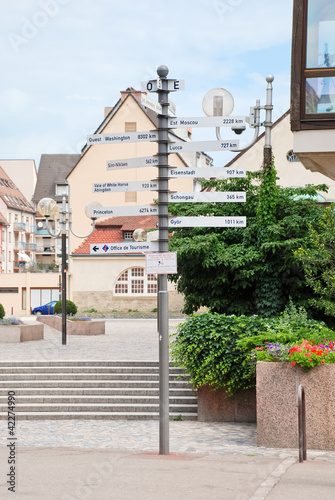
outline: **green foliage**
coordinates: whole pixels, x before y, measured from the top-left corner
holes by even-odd
[[[97,313],[98,311],[96,309],[92,308],[88,310],[84,310],[83,312],[88,313]]]
[[[249,363],[249,354],[246,349],[237,345],[237,340],[257,333],[267,328],[265,320],[256,316],[246,317],[227,316],[216,314],[206,313],[192,315],[187,321],[179,325],[177,333],[170,345],[172,357],[177,366],[184,367],[190,375],[192,384],[196,387],[208,384],[216,388],[225,388],[228,394],[232,395],[240,390],[255,386],[255,365]]]
[[[255,386],[255,348],[261,346],[276,345],[276,356],[279,348],[279,354],[276,358],[272,356],[271,361],[284,360],[289,346],[305,341],[312,341],[316,344],[322,344],[325,338],[335,339],[334,331],[329,329],[323,324],[313,320],[301,319],[307,313],[290,306],[281,317],[265,318],[254,316],[230,316],[208,313],[191,315],[187,321],[179,325],[177,333],[172,335],[171,354],[173,360],[177,366],[185,368],[190,375],[192,384],[196,387],[210,384],[214,388],[225,388],[228,395],[232,395],[241,390]],[[271,360],[264,357],[268,354],[262,346],[257,355],[259,360]],[[315,358],[315,364],[308,367],[314,366],[322,360]]]
[[[294,253],[302,264],[306,277],[306,283],[313,292],[313,297],[308,300],[308,305],[331,326],[335,326],[335,211],[335,207],[333,203],[331,206],[326,208],[321,219],[314,228],[310,223],[309,230],[311,245],[303,245]]]
[[[66,300],[66,311],[67,315],[71,315],[71,316],[76,314],[78,309],[76,305],[71,301],[70,300]],[[54,307],[54,314],[58,314],[62,313],[62,302],[61,300],[57,302]]]
[[[247,216],[247,228],[186,228],[176,229],[170,241],[170,250],[178,252],[178,273],[169,277],[177,286],[178,291],[185,296],[184,312],[190,314],[196,311],[202,306],[208,307],[211,311],[225,314],[248,315],[256,314],[266,317],[277,315],[285,308],[290,296],[294,297],[294,303],[306,304],[309,299],[313,298],[313,291],[306,284],[302,265],[294,255],[294,250],[310,245],[309,226],[315,227],[322,216],[324,208],[311,203],[317,192],[327,190],[327,186],[308,186],[304,188],[282,188],[275,185],[276,173],[273,167],[262,173],[248,173],[245,179],[202,180],[203,186],[212,188],[218,191],[246,191],[246,203],[233,203],[169,204],[169,210],[173,216],[191,216],[202,215],[225,216]]]
[[[5,310],[2,304],[0,302],[0,319],[3,319],[5,315]]]

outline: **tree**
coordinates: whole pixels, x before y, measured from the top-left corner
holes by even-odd
[[[309,242],[309,225],[314,227],[322,217],[324,208],[312,202],[318,191],[327,191],[327,186],[323,185],[300,188],[282,188],[276,185],[276,174],[273,164],[271,169],[256,173],[247,173],[247,178],[201,181],[204,187],[213,188],[217,191],[246,191],[246,203],[171,204],[169,208],[173,216],[192,215],[247,216],[247,228],[186,228],[175,230],[170,242],[170,249],[178,252],[178,274],[169,276],[171,280],[176,282],[178,291],[184,294],[185,300],[184,312],[190,314],[202,306],[208,307],[212,312],[241,315],[259,314],[265,316],[278,315],[285,307],[291,295],[295,304],[305,304],[307,299],[312,298],[312,290],[306,286],[303,269],[293,252]]]
[[[308,305],[315,310],[315,316],[319,315],[321,319],[323,319],[331,326],[335,326],[335,211],[335,207],[333,203],[331,206],[326,208],[321,218],[315,226],[310,225],[309,230],[310,244],[301,247],[294,253],[302,265],[305,273],[307,284],[313,292],[313,297],[308,300]]]

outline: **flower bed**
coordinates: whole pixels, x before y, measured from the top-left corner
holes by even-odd
[[[74,320],[66,319],[66,330],[68,335],[98,335],[105,334],[105,321],[94,321],[86,320],[78,318],[74,318]],[[62,317],[57,315],[52,315],[50,316],[41,316],[37,317],[37,320],[62,332]]]
[[[303,385],[305,391],[306,407],[306,421],[307,449],[335,450],[335,364],[323,364],[307,371],[297,365],[293,366],[289,363],[269,362],[257,362],[257,378],[256,390],[257,398],[257,442],[258,446],[286,448],[298,448],[298,425],[297,388],[299,384]]]
[[[0,343],[16,343],[28,341],[42,340],[44,337],[44,325],[40,324],[26,325],[18,322],[16,323],[6,324],[2,323],[0,326]]]

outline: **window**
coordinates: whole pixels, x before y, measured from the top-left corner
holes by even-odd
[[[135,122],[125,122],[125,132],[136,132],[137,130],[137,123]]]
[[[13,261],[12,260],[11,250],[10,252],[9,250],[8,254],[9,262]]]
[[[119,276],[116,282],[115,289],[115,295],[151,295],[157,293],[157,279],[156,275],[152,274],[145,275],[144,268],[138,267],[132,268],[125,271]]]
[[[303,130],[333,129],[335,117],[335,3],[328,0],[294,0],[293,20],[292,59],[291,88],[291,131]]]
[[[123,234],[123,239],[126,240],[133,240],[133,231],[124,231]]]
[[[299,158],[297,157],[293,151],[294,150],[292,150],[288,152],[286,157],[287,159],[287,161],[292,162],[300,162]]]

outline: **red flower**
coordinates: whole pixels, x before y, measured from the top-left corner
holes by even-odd
[[[291,361],[291,365],[295,366],[296,362],[294,360],[292,363]]]

